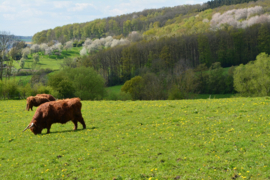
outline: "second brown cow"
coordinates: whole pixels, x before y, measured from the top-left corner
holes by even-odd
[[[37,94],[36,97],[43,97],[49,99],[49,101],[56,101],[56,100],[52,95],[48,94]]]
[[[54,101],[56,100],[52,95],[48,94],[38,94],[35,96],[31,96],[27,98],[27,101],[26,110],[30,111],[29,110],[30,108],[33,112],[33,106],[37,107],[42,104],[46,102]]]

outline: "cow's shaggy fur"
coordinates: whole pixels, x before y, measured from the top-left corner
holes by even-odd
[[[77,122],[80,122],[85,130],[86,126],[83,118],[81,113],[81,109],[82,105],[79,98],[73,98],[71,99],[61,100],[49,102],[41,105],[38,107],[29,125],[31,131],[35,134],[40,134],[42,131],[42,129],[47,128],[47,133],[50,133],[50,129],[52,124],[55,123],[59,123],[63,124],[69,122],[67,121],[72,121],[74,124],[74,130],[78,129],[77,128]]]

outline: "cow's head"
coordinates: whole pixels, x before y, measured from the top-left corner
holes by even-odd
[[[36,100],[35,97],[31,96],[27,98],[27,101],[26,110],[30,111],[29,110],[32,106],[33,108],[33,104]]]
[[[28,129],[29,129],[36,135],[37,134],[41,134],[42,130],[42,128],[38,126],[36,122],[31,122],[24,130],[23,132],[27,130]]]

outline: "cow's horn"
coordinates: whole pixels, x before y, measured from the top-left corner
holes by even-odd
[[[29,129],[29,125],[22,131],[22,132],[27,131],[25,130]]]
[[[32,124],[27,126],[23,131],[23,132],[26,131],[26,130],[31,128],[32,126],[33,128],[34,123],[32,123]]]
[[[29,129],[34,126],[34,123],[32,123],[30,127],[29,128]]]

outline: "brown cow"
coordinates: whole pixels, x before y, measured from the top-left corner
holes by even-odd
[[[24,131],[28,129],[30,129],[35,135],[41,133],[43,128],[47,128],[47,133],[50,133],[50,129],[52,124],[55,123],[59,123],[63,124],[71,120],[74,124],[74,130],[78,129],[77,128],[77,123],[79,122],[83,125],[83,129],[87,128],[86,127],[84,120],[81,113],[81,109],[82,105],[79,98],[73,98],[71,99],[61,100],[49,102],[41,105],[38,107],[30,123],[25,129]]]
[[[48,94],[37,94],[36,97],[43,97],[49,99],[51,101],[56,101],[56,100],[52,95]]]
[[[46,102],[50,102],[50,100],[46,98],[42,97],[31,96],[27,98],[27,101],[26,110],[30,111],[29,110],[30,108],[33,112],[33,109],[32,109],[34,105],[36,107]]]

